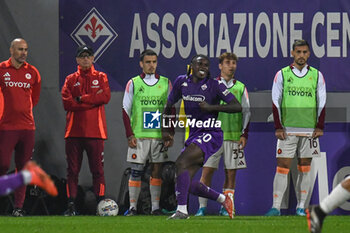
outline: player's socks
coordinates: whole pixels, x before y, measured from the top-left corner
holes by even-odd
[[[22,172],[14,174],[9,175],[5,175],[0,178],[0,196],[6,195],[12,192],[17,188],[26,184],[29,184],[31,177],[30,173],[27,171],[22,171]],[[26,182],[25,176],[28,176],[27,180]],[[26,175],[23,174],[26,173]],[[28,180],[29,177],[29,182]]]
[[[195,180],[194,179],[191,183],[190,190],[191,193],[198,196],[207,198],[213,200],[217,200],[220,194],[221,193],[219,193],[213,189],[212,189],[199,181]]]
[[[190,176],[188,171],[184,171],[176,177],[176,186],[175,184],[176,196],[178,205],[187,205],[188,191],[189,191],[190,183]]]
[[[287,168],[278,167],[277,166],[273,184],[273,208],[275,208],[278,210],[280,210],[280,208],[283,196],[286,190],[288,183],[288,177],[289,169]]]
[[[137,208],[137,204],[139,196],[141,189],[141,176],[137,177],[130,176],[129,183],[129,191],[130,209],[133,208],[134,208],[135,211]]]
[[[297,208],[301,209],[305,209],[305,204],[310,188],[310,165],[306,166],[299,166],[298,164],[298,168],[297,187],[297,200],[298,198]]]
[[[188,214],[187,205],[178,205],[177,207],[177,211],[179,211],[185,214]]]
[[[336,208],[342,204],[349,199],[350,199],[350,192],[344,188],[341,184],[338,184],[328,196],[320,203],[320,207],[323,211],[324,213],[328,214],[334,210]],[[350,177],[346,178],[349,179]]]
[[[152,208],[152,212],[160,209],[159,205],[161,192],[161,188],[162,180],[158,178],[156,178],[150,177],[150,190],[151,198]]]
[[[203,197],[198,197],[199,203],[199,208],[207,207],[207,205],[208,199]]]

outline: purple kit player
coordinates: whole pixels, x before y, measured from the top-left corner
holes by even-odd
[[[7,195],[15,190],[20,187],[27,185],[36,185],[45,190],[49,194],[53,196],[57,196],[58,192],[56,187],[54,183],[44,170],[42,170],[34,161],[30,161],[26,163],[23,169],[17,173],[13,174],[0,176],[0,196]]]
[[[203,55],[196,55],[191,61],[190,68],[187,75],[181,75],[176,79],[172,90],[168,98],[167,104],[164,110],[163,119],[166,123],[168,121],[174,105],[179,99],[183,98],[185,112],[187,119],[187,124],[190,130],[188,139],[186,140],[184,148],[176,161],[176,193],[178,205],[175,213],[167,219],[185,219],[189,218],[187,207],[188,193],[218,201],[226,208],[231,218],[233,205],[232,201],[229,197],[219,193],[204,184],[191,179],[211,155],[218,151],[223,142],[223,135],[220,122],[217,120],[218,112],[225,112],[234,113],[242,111],[241,105],[231,93],[226,88],[224,84],[216,80],[209,78],[209,60],[207,56]],[[164,124],[162,130],[162,134],[165,146],[171,146],[173,142],[173,134]],[[227,105],[220,105],[220,100],[226,101]]]

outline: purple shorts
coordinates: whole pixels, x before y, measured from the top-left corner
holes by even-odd
[[[207,160],[208,158],[219,150],[223,142],[223,134],[221,130],[219,131],[201,131],[191,134],[185,143],[185,146],[182,151],[183,152],[187,146],[188,146],[192,143],[196,144],[204,153],[204,160],[203,165]]]

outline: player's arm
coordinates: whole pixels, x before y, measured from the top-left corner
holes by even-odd
[[[285,130],[282,125],[281,120],[281,109],[280,109],[282,101],[283,85],[283,79],[281,70],[276,73],[273,83],[272,90],[272,108],[274,121],[275,129],[275,135],[278,139],[282,140],[286,139],[287,136]]]
[[[170,92],[168,96],[168,99],[163,111],[162,117],[164,122],[172,122],[175,120],[176,116],[176,111],[175,106],[176,102],[180,99],[182,95],[181,90],[181,86],[183,82],[183,80],[179,78],[177,78],[174,83],[174,84],[173,88],[169,80],[169,87],[168,92]],[[164,142],[164,147],[169,147],[173,145],[173,141],[175,132],[174,128],[170,123],[170,127],[165,127],[162,123],[161,133],[162,131],[162,138]]]
[[[40,95],[41,87],[41,78],[40,74],[36,68],[34,67],[32,68],[35,70],[36,76],[36,81],[33,85],[32,92],[32,97],[31,95],[33,106],[36,106],[38,104]]]
[[[128,139],[128,146],[132,148],[135,148],[137,144],[137,140],[134,135],[131,125],[131,120],[130,122],[132,111],[132,107],[134,90],[133,85],[132,79],[130,79],[127,84],[125,90],[123,100],[123,104],[122,113],[125,130],[127,139]]]
[[[241,104],[242,106],[242,134],[240,137],[239,143],[240,149],[244,149],[247,143],[249,128],[250,120],[251,116],[250,107],[249,97],[247,89],[245,88],[244,92],[243,92]]]
[[[73,85],[68,81],[71,80],[67,77],[63,87],[62,88],[61,94],[64,108],[67,111],[82,111],[90,109],[94,107],[94,105],[82,103],[76,98],[79,96],[73,96],[71,92],[71,89]]]
[[[199,104],[200,108],[204,111],[211,112],[220,112],[233,113],[242,112],[242,107],[240,103],[239,102],[229,90],[227,90],[226,86],[222,83],[217,81],[216,86],[216,90],[218,97],[227,103],[228,104],[223,104],[211,105],[204,101]]]
[[[323,135],[324,124],[325,118],[325,114],[326,94],[326,86],[324,78],[321,72],[319,72],[319,75],[317,89],[317,109],[318,113],[317,124],[312,136],[313,138],[317,138]]]
[[[107,76],[105,73],[100,72],[99,76],[100,86],[99,90],[95,93],[93,93],[85,94],[80,97],[80,101],[83,103],[91,104],[97,106],[101,105],[106,104],[108,103],[111,97],[111,94]]]

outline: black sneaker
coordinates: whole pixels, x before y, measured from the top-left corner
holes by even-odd
[[[23,209],[19,208],[15,208],[12,213],[12,216],[17,217],[22,217],[26,215],[25,211]]]
[[[177,210],[174,214],[167,218],[167,220],[171,220],[184,219],[189,219],[189,215],[181,212]]]
[[[64,216],[74,216],[78,215],[77,211],[76,211],[74,202],[70,202],[69,201],[68,206],[67,210],[64,212]]]
[[[137,215],[137,211],[132,207],[131,208],[127,210],[124,214],[124,216],[133,216]]]
[[[163,211],[162,213],[161,209],[158,209],[154,210],[150,213],[153,215],[163,215]]]
[[[323,212],[319,206],[311,206],[306,210],[306,214],[308,225],[309,231],[312,233],[321,233],[323,221],[327,215]]]

